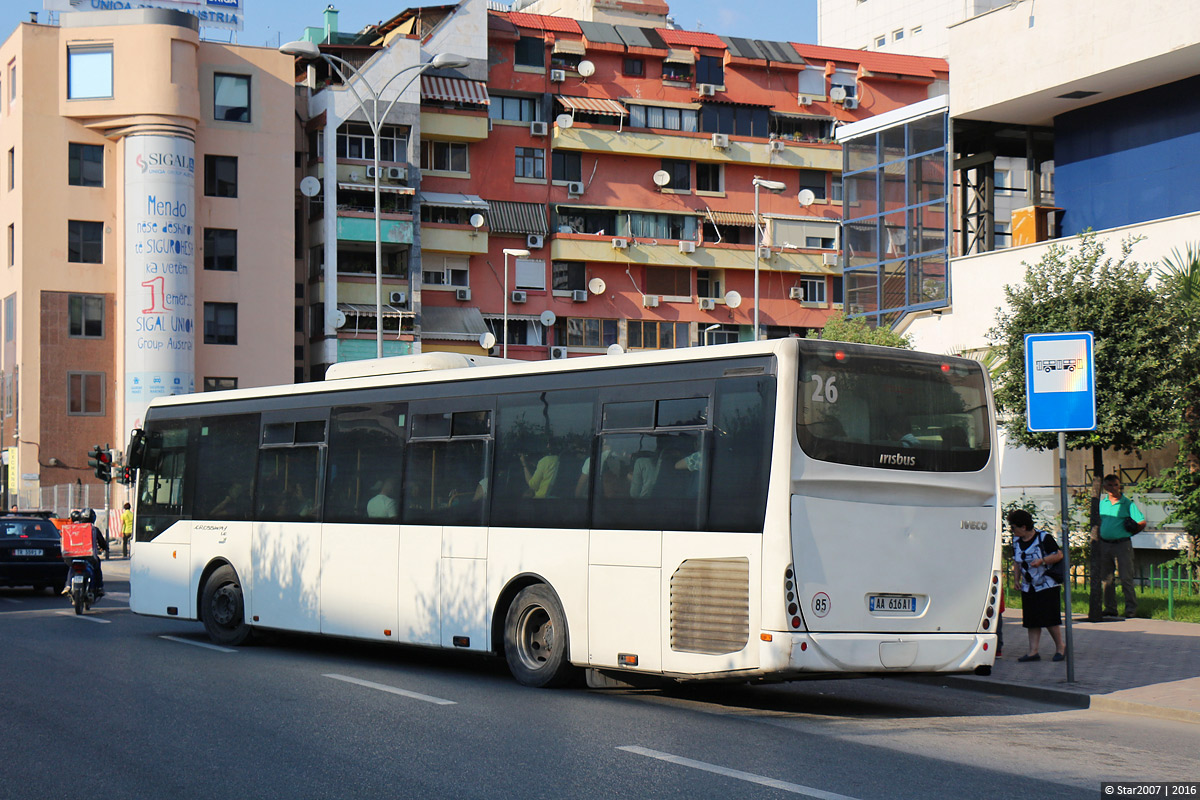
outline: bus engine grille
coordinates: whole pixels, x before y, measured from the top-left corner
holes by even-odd
[[[671,578],[671,646],[674,651],[710,654],[726,654],[740,651],[747,645],[749,634],[749,561],[745,558],[691,559],[682,563]]]

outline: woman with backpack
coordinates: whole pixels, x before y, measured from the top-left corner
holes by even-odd
[[[1064,577],[1061,566],[1055,567],[1065,557],[1053,537],[1044,532],[1035,530],[1032,517],[1026,510],[1014,509],[1006,515],[1013,538],[1013,557],[1015,584],[1021,588],[1023,625],[1028,630],[1029,652],[1018,658],[1019,662],[1040,661],[1038,650],[1042,628],[1046,628],[1055,644],[1056,652],[1051,660],[1059,662],[1064,660],[1065,647],[1061,629],[1062,624],[1060,587]]]

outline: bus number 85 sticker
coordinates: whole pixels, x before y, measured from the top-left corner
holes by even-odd
[[[828,595],[822,591],[812,597],[811,607],[815,616],[824,618],[829,613],[831,605],[831,601]]]

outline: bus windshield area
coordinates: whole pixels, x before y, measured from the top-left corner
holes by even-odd
[[[891,469],[944,472],[978,471],[988,463],[991,446],[986,380],[981,365],[968,360],[897,350],[893,353],[834,342],[822,342],[816,348],[802,352],[798,404],[798,438],[804,453],[819,460],[850,465]]]

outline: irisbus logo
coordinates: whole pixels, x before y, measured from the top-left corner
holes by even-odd
[[[879,464],[886,466],[916,466],[917,461],[915,456],[907,455],[903,455],[896,453],[886,453],[880,455]]]

